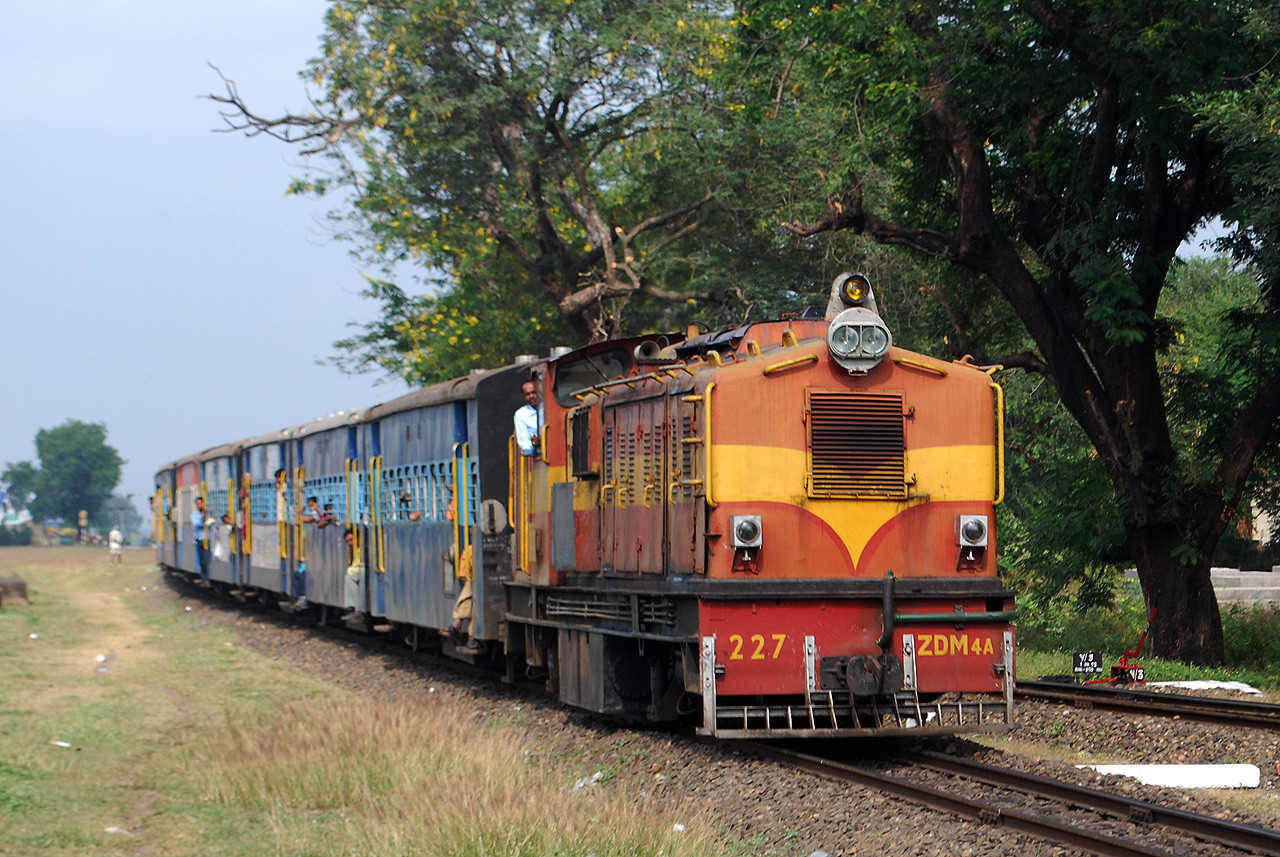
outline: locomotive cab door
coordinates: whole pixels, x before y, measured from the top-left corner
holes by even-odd
[[[668,398],[670,417],[667,424],[667,480],[665,494],[667,514],[668,552],[667,570],[672,574],[705,573],[706,542],[705,475],[703,471],[705,462],[704,417],[702,397],[676,393]]]
[[[667,453],[668,432],[666,408],[667,397],[660,395],[605,408],[604,417],[606,490],[602,490],[601,556],[605,567],[619,573],[661,574],[667,566]]]

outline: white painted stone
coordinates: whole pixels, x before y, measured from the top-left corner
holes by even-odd
[[[1088,768],[1106,775],[1117,775],[1131,777],[1146,785],[1180,788],[1258,788],[1260,784],[1260,772],[1257,766],[1247,764],[1121,765],[1077,765],[1078,768]]]

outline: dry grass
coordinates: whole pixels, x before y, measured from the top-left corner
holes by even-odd
[[[351,848],[382,854],[496,855],[706,855],[723,853],[708,823],[689,809],[635,801],[608,779],[580,788],[561,760],[540,755],[512,725],[478,724],[461,705],[432,695],[416,700],[384,702],[344,699],[289,706],[283,713],[253,725],[232,725],[203,742],[195,751],[209,797],[264,813],[272,822],[279,849],[294,835],[299,810],[341,820],[326,846],[312,853],[348,853]]]

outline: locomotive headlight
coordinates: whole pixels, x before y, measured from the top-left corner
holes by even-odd
[[[957,542],[960,547],[965,548],[981,547],[985,548],[988,544],[988,526],[987,515],[957,515]]]
[[[862,342],[864,351],[871,356],[882,356],[889,348],[889,337],[886,329],[879,326],[869,326],[863,329]]]
[[[866,276],[856,273],[848,274],[841,287],[845,301],[851,306],[862,305],[871,291],[870,283]]]
[[[733,540],[733,547],[738,548],[759,548],[762,544],[762,528],[761,515],[734,515],[731,521],[731,529]]]
[[[879,365],[893,343],[891,333],[878,314],[866,307],[850,307],[836,316],[828,327],[827,338],[829,349],[835,362],[852,374],[864,374]]]
[[[859,329],[851,323],[832,327],[830,334],[830,347],[833,353],[842,357],[852,356],[857,352],[860,342]]]

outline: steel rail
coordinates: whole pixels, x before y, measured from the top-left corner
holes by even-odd
[[[1206,816],[1035,774],[993,766],[972,760],[929,751],[919,751],[907,757],[913,764],[933,770],[956,775],[1097,810],[1139,822],[1151,823],[1173,828],[1193,836],[1264,855],[1280,855],[1280,831]]]
[[[1248,701],[1152,692],[1125,688],[1105,688],[1094,686],[1082,686],[1042,681],[1018,681],[1015,694],[1022,698],[1078,705],[1109,710],[1126,711],[1162,716],[1174,716],[1198,721],[1272,728],[1280,728],[1280,705]]]
[[[986,802],[951,794],[932,787],[823,758],[780,748],[755,745],[755,749],[763,756],[772,757],[793,767],[832,780],[858,783],[936,809],[1068,845],[1104,857],[1173,857],[1173,853],[1140,843],[1122,839],[1071,825],[1030,811],[992,806]]]

